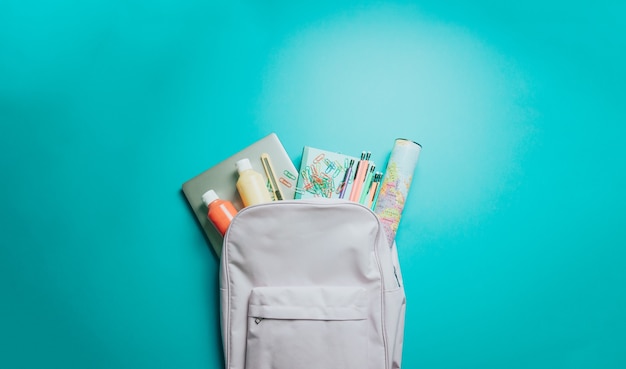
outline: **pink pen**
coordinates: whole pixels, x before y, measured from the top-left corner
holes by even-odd
[[[369,159],[372,153],[363,152],[361,155],[361,159],[358,164],[356,174],[353,185],[350,195],[349,200],[352,201],[359,202],[360,196],[362,190],[363,184],[368,167],[369,163]]]

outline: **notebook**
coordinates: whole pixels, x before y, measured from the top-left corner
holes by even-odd
[[[269,181],[265,173],[261,159],[261,154],[265,153],[269,154],[276,178],[284,199],[294,199],[297,177],[297,171],[276,134],[272,133],[189,180],[182,184],[182,190],[201,227],[219,258],[221,251],[223,238],[207,218],[207,208],[202,201],[202,196],[206,191],[213,189],[221,199],[230,200],[237,210],[243,209],[243,205],[236,188],[236,182],[238,178],[238,174],[235,164],[238,160],[245,158],[250,159],[253,169],[261,173],[265,180]]]
[[[339,198],[342,186],[347,186],[345,192],[344,198],[348,198],[352,185],[352,181],[358,158],[340,153],[314,148],[309,146],[305,146],[303,151],[295,199],[303,199],[316,197],[335,198]],[[346,172],[350,166],[350,160],[354,160],[351,171],[351,175],[348,179],[347,183],[344,184]]]

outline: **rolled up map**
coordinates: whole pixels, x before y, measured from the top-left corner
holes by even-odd
[[[399,138],[395,141],[382,182],[374,212],[379,216],[389,242],[389,247],[393,244],[409,190],[411,185],[415,169],[421,149],[421,145],[413,141]]]

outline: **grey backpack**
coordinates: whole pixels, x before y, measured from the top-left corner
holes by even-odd
[[[369,208],[353,202],[331,199],[313,199],[273,202],[244,208],[234,218],[224,239],[220,270],[221,323],[226,369],[400,369],[404,329],[405,295],[395,244],[389,245],[378,217]]]

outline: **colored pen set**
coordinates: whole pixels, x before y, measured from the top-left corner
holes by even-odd
[[[352,179],[352,168],[356,161],[351,160],[348,169],[346,170],[339,194],[339,198],[344,198],[349,182],[352,181],[352,187],[348,199],[369,207],[373,209],[378,189],[382,176],[382,172],[375,172],[376,167],[374,162],[370,162],[371,152],[362,152],[360,159],[356,164],[354,175]]]

